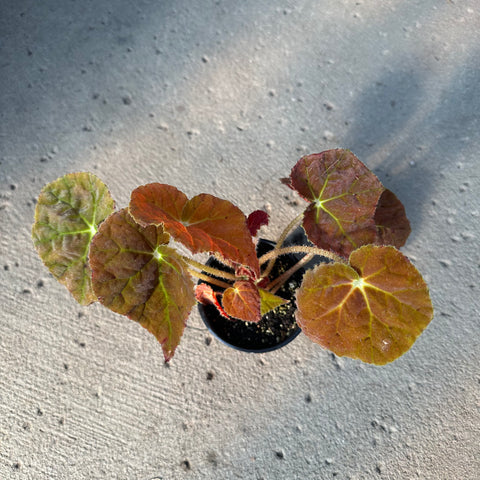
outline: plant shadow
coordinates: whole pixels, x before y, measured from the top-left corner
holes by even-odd
[[[412,233],[421,225],[426,204],[432,199],[435,184],[448,168],[457,168],[466,148],[480,141],[478,113],[480,109],[480,92],[478,88],[480,81],[479,55],[472,55],[445,86],[436,92],[428,90],[426,86],[435,79],[421,76],[419,72],[399,70],[381,77],[360,95],[353,109],[355,121],[345,136],[344,145],[351,149],[377,173],[386,187],[394,191],[403,202],[412,225]]]

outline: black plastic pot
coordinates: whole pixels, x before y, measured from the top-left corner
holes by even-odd
[[[213,305],[198,305],[200,314],[205,324],[213,335],[222,342],[237,350],[259,353],[273,351],[286,345],[294,339],[301,331],[295,320],[295,291],[300,285],[305,271],[302,267],[294,273],[276,293],[290,302],[277,308],[263,316],[260,322],[256,323],[224,318]],[[283,255],[277,259],[272,274],[272,279],[295,264],[299,259],[298,255]],[[273,249],[275,244],[269,240],[259,239],[257,246],[257,253],[258,257]],[[207,265],[226,271],[232,271],[212,257],[207,261]],[[211,285],[215,291],[222,292],[221,288]],[[199,284],[208,283],[200,280]]]

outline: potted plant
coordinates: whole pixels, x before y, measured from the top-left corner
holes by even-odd
[[[393,361],[407,351],[432,319],[433,310],[427,286],[419,272],[398,249],[406,242],[410,229],[403,205],[355,155],[347,150],[336,149],[302,157],[283,182],[307,201],[306,210],[288,224],[278,240],[257,255],[255,237],[260,226],[268,223],[267,213],[257,210],[247,217],[231,202],[203,193],[190,199],[174,186],[157,183],[140,186],[132,192],[129,207],[117,211],[106,186],[92,173],[68,174],[45,186],[38,199],[32,232],[33,242],[41,258],[55,278],[65,285],[80,304],[86,305],[98,300],[105,306],[138,322],[155,336],[161,344],[166,362],[171,359],[179,343],[192,307],[197,303],[210,305],[231,323],[258,324],[264,316],[287,308],[295,311],[295,322],[309,338],[335,353],[379,365]],[[192,253],[210,252],[218,263],[202,263],[176,248],[180,243]],[[296,274],[295,298],[288,301],[278,291],[290,283]],[[284,242],[300,223],[306,235],[303,241]],[[191,277],[201,279],[196,287]]]

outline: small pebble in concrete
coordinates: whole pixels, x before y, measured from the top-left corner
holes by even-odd
[[[341,370],[343,367],[343,361],[337,357],[334,353],[330,353],[329,355],[334,366],[337,370]]]
[[[323,139],[327,141],[329,141],[333,139],[334,138],[334,134],[330,131],[329,130],[325,130],[323,133]]]
[[[217,466],[218,464],[218,456],[216,452],[212,451],[209,451],[207,455],[207,461],[214,466]]]
[[[122,101],[124,105],[131,105],[132,103],[132,97],[128,95],[124,95],[122,98]]]

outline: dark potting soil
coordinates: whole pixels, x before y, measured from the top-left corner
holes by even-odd
[[[205,323],[217,337],[235,348],[243,350],[259,352],[272,350],[292,340],[301,331],[295,320],[294,312],[296,307],[294,299],[296,289],[300,286],[305,269],[300,269],[286,281],[287,282],[275,293],[290,302],[280,306],[264,315],[259,323],[224,318],[213,305],[199,305],[200,312]],[[270,277],[275,278],[293,266],[298,260],[298,256],[284,255],[277,258]],[[259,257],[274,248],[274,244],[269,241],[260,239],[257,246],[257,253]],[[207,264],[225,271],[233,271],[211,257]],[[211,285],[217,291],[222,291],[217,286]]]

